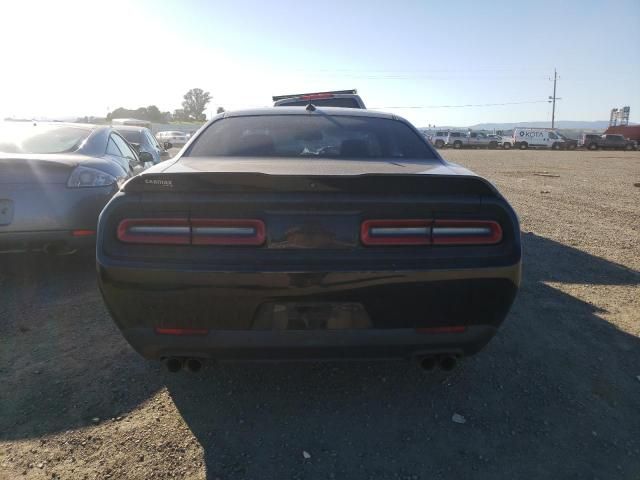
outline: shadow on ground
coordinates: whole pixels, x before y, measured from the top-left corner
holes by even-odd
[[[603,321],[598,307],[552,287],[547,283],[624,286],[638,286],[639,273],[530,233],[523,237],[525,252],[524,286],[506,324],[489,346],[446,380],[423,373],[406,363],[306,364],[237,364],[205,369],[199,377],[183,374],[167,377],[156,364],[143,361],[124,343],[105,310],[96,287],[94,268],[87,260],[48,259],[2,266],[0,271],[1,383],[10,387],[0,390],[0,440],[34,437],[91,424],[91,417],[107,418],[134,408],[166,384],[178,410],[204,450],[207,474],[209,478],[454,478],[631,477],[640,470],[640,416],[638,410],[640,340]],[[454,412],[466,417],[465,424],[451,422]]]
[[[209,370],[195,380],[187,376],[171,377],[168,388],[180,412],[204,449],[209,478],[420,478],[440,476],[458,478],[559,478],[588,476],[624,478],[640,471],[639,437],[640,425],[636,399],[639,391],[640,339],[621,331],[602,319],[598,308],[549,286],[546,282],[597,285],[639,285],[640,275],[626,268],[529,233],[523,237],[526,258],[522,291],[505,326],[484,352],[468,360],[462,369],[443,383],[403,363],[232,365]],[[465,425],[452,422],[454,412],[466,417]],[[303,450],[312,457],[305,460]]]
[[[135,407],[152,395],[163,384],[161,366],[142,361],[122,339],[103,305],[97,286],[94,259],[86,256],[50,257],[44,254],[0,256],[0,259],[0,391],[0,440],[34,437],[89,425],[94,417],[102,419],[114,417]]]

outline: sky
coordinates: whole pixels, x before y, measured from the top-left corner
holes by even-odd
[[[610,108],[631,105],[631,121],[640,122],[640,0],[636,0],[495,2],[403,0],[329,1],[316,2],[263,0],[222,1],[35,1],[3,2],[0,35],[0,117],[61,118],[90,115],[105,116],[109,110],[155,105],[165,112],[181,107],[183,93],[196,86],[212,93],[208,116],[220,105],[229,110],[271,105],[271,95],[356,88],[369,108],[397,113],[419,126],[471,125],[489,122],[549,121],[554,67],[559,72],[556,120],[608,120]]]

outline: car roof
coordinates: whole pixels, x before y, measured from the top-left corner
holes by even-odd
[[[268,107],[235,111],[225,112],[221,115],[225,118],[247,116],[293,115],[308,115],[311,113],[323,113],[333,116],[358,116],[375,118],[398,119],[397,115],[371,110],[350,108],[317,106],[313,112],[308,111],[306,106],[296,106],[292,107],[282,106],[277,107]]]

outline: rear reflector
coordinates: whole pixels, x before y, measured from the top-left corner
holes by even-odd
[[[248,219],[203,219],[146,218],[142,219],[126,219],[121,221],[117,229],[117,238],[124,243],[151,244],[184,245],[249,245],[258,246],[264,243],[266,235],[264,222],[260,220]]]
[[[418,220],[409,219],[405,220],[370,220],[364,221],[361,225],[361,239],[363,244],[368,246],[383,245],[426,245],[431,243],[431,220]]]
[[[361,225],[361,242],[367,246],[436,245],[479,245],[498,244],[502,239],[502,229],[496,221],[474,220],[441,220],[419,219],[408,219],[406,220],[366,220]]]
[[[213,220],[205,219],[194,219],[191,221],[192,229],[192,244],[197,245],[249,245],[258,246],[263,244],[265,240],[265,225],[263,221],[257,220],[231,219],[232,220],[218,219]]]
[[[72,236],[77,237],[83,237],[92,236],[96,234],[95,230],[87,230],[77,229],[79,230],[74,230],[71,232]]]
[[[466,326],[441,326],[437,327],[417,328],[415,329],[417,333],[435,334],[444,333],[462,333],[466,331]]]
[[[477,245],[498,244],[502,239],[502,230],[498,222],[492,221],[460,220],[436,220],[433,225],[432,232],[432,240],[434,245]]]
[[[208,329],[203,329],[181,328],[155,328],[155,333],[163,335],[173,335],[177,336],[194,335],[208,335]]]

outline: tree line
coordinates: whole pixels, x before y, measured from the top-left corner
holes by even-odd
[[[120,107],[107,114],[107,120],[110,121],[117,118],[132,118],[149,121],[155,123],[167,123],[171,121],[192,121],[203,122],[207,120],[205,112],[207,106],[212,99],[210,93],[198,88],[193,88],[183,95],[182,108],[176,110],[172,113],[168,111],[161,112],[156,105],[151,105],[147,107],[141,107],[133,110]],[[225,112],[223,107],[218,107],[217,113]]]

